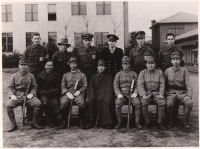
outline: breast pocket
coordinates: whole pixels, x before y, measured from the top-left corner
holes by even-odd
[[[138,62],[139,60],[139,54],[137,53],[132,53],[133,61],[134,64]]]
[[[87,53],[85,52],[81,52],[79,53],[80,59],[81,63],[82,62],[87,60]]]
[[[33,53],[29,53],[28,56],[28,61],[29,63],[33,63],[37,62],[37,58],[35,54]]]

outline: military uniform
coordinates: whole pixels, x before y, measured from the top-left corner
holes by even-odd
[[[77,81],[78,79],[78,84],[76,90],[76,91],[80,91],[80,93],[79,95],[74,97],[74,102],[78,105],[79,109],[80,123],[82,123],[84,122],[85,114],[85,108],[86,100],[85,102],[86,95],[87,83],[87,79],[84,73],[83,73],[78,69],[73,72],[74,71],[71,71],[63,75],[61,86],[61,92],[62,96],[60,100],[60,105],[61,115],[64,122],[66,120],[67,112],[66,112],[69,108],[71,99],[68,97],[66,93],[71,92],[69,93],[74,94],[74,88]],[[73,56],[70,60],[70,62],[73,62],[75,58]]]
[[[171,59],[171,54],[174,52],[179,52],[181,57],[183,57],[183,52],[181,48],[175,45],[174,45],[170,47],[166,45],[167,46],[162,47],[160,50],[159,54],[159,58],[158,63],[159,61],[158,65],[159,64],[158,66],[160,67],[164,74],[164,71],[168,68],[172,66]],[[183,66],[184,65],[182,60],[181,66]]]
[[[166,85],[166,93],[167,107],[167,111],[169,120],[169,124],[172,125],[173,123],[173,107],[175,103],[177,100],[182,103],[186,106],[184,113],[184,123],[187,129],[188,125],[188,118],[191,112],[193,105],[192,96],[192,92],[193,90],[192,85],[188,71],[186,68],[182,67],[174,68],[176,67],[171,67],[167,69],[166,69],[165,73]],[[172,58],[176,57],[180,58],[181,57],[178,53],[176,54],[172,53]],[[173,126],[168,126],[171,127]]]
[[[115,77],[114,82],[114,91],[116,96],[118,96],[120,94],[124,95],[123,96],[123,98],[119,98],[117,97],[115,101],[116,107],[116,112],[118,124],[116,128],[118,129],[118,125],[120,128],[121,122],[121,108],[127,100],[128,97],[129,99],[130,94],[130,90],[132,82],[133,79],[135,84],[135,88],[133,92],[133,93],[138,94],[137,85],[137,79],[138,75],[134,72],[130,70],[123,70],[119,72],[118,72]],[[141,112],[140,98],[138,97],[131,99],[131,103],[135,106],[135,121],[136,125],[139,125]],[[126,56],[125,55],[122,59],[122,63],[129,63],[130,61],[128,57]],[[139,127],[141,127],[140,125]]]
[[[17,129],[17,123],[16,125],[15,115],[13,110],[14,108],[23,104],[24,98],[27,98],[26,103],[28,105],[32,107],[34,107],[33,118],[33,122],[32,126],[37,128],[41,128],[38,126],[37,127],[36,121],[40,111],[41,104],[40,100],[36,97],[37,89],[37,84],[35,78],[32,73],[27,72],[23,73],[20,71],[15,73],[14,73],[9,80],[7,88],[8,92],[9,99],[6,105],[7,111],[7,113],[12,124],[12,128],[8,131],[12,131],[16,129]],[[26,91],[29,83],[30,83],[30,86],[28,90],[29,93],[35,95],[30,99],[29,99],[26,97],[24,97]],[[26,64],[27,66],[27,62],[25,59],[21,59],[19,63],[20,64]],[[17,99],[15,99],[15,100],[10,97],[13,95],[15,95]]]
[[[148,107],[149,103],[153,101],[154,102],[158,105],[158,117],[157,121],[160,126],[164,115],[165,108],[166,102],[164,97],[165,83],[164,77],[163,74],[161,70],[153,69],[155,70],[144,69],[146,70],[141,71],[138,78],[138,89],[140,97],[141,97],[142,109],[144,117],[145,117],[146,127],[149,127],[150,119],[149,121],[149,116]],[[153,56],[149,56],[148,58],[147,56],[147,62],[151,62],[151,61],[155,62],[154,58],[151,57]],[[147,97],[147,99],[142,98],[145,94]]]

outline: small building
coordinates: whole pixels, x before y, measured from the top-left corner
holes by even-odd
[[[198,30],[197,28],[195,29],[180,35],[176,37],[175,45],[176,43],[176,45],[181,47],[182,48],[184,53],[184,57],[183,57],[185,65],[191,66],[198,65]]]
[[[152,46],[158,50],[159,52],[160,47],[161,47],[165,44],[166,36],[167,33],[174,33],[176,37],[177,36],[178,36],[185,33],[195,29],[198,28],[198,16],[182,12],[181,12],[174,15],[160,21],[156,22],[156,20],[152,20],[152,26],[149,28],[152,29]]]

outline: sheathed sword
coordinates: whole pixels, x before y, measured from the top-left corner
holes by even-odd
[[[130,114],[131,100],[131,95],[133,91],[134,83],[134,79],[133,79],[131,84],[130,93],[130,94],[128,98],[129,101],[128,106],[128,110],[127,123],[127,129],[131,128],[130,127],[129,124],[130,126]]]

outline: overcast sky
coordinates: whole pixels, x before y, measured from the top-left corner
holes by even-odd
[[[146,33],[146,35],[151,37],[151,31],[149,28],[151,25],[151,20],[156,19],[154,20],[159,21],[166,18],[171,16],[179,12],[184,12],[192,14],[198,15],[198,2],[196,1],[130,1],[128,2],[129,8],[129,32],[141,30],[144,30]],[[150,40],[152,38],[146,38],[146,40]]]

